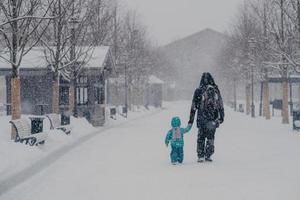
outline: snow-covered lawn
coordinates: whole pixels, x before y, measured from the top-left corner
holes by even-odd
[[[50,131],[50,123],[47,117],[44,121],[44,130],[50,133],[49,134],[45,145],[31,147],[28,145],[23,144],[14,142],[10,140],[11,127],[9,123],[10,119],[10,116],[1,116],[0,119],[1,130],[0,141],[0,155],[1,159],[0,170],[0,180],[4,180],[8,177],[17,172],[22,171],[26,167],[30,167],[33,163],[69,143],[76,140],[84,135],[88,134],[96,130],[84,119],[80,119],[72,118],[72,126],[74,126],[74,130],[72,131],[72,135],[68,136],[63,133],[63,132],[58,130]],[[29,116],[21,116],[26,118]]]
[[[20,183],[14,182],[17,187],[12,187],[0,196],[1,200],[19,199],[26,200],[80,199],[84,200],[113,199],[143,200],[147,199],[160,200],[172,199],[177,200],[203,199],[253,200],[280,200],[284,199],[295,200],[300,200],[300,133],[292,131],[291,125],[282,125],[279,118],[275,118],[269,121],[259,118],[254,120],[240,113],[235,113],[229,109],[226,110],[226,120],[223,126],[216,133],[216,152],[213,163],[196,163],[196,146],[197,130],[194,126],[192,131],[185,136],[185,156],[184,165],[172,166],[169,161],[169,150],[164,145],[164,138],[167,131],[170,127],[170,120],[172,116],[181,116],[184,126],[188,120],[190,102],[179,102],[167,105],[167,109],[162,112],[153,113],[105,130],[75,147],[41,170]]]

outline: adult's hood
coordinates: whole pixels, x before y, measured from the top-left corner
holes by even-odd
[[[209,72],[205,72],[204,74],[203,72],[200,83],[200,87],[207,86],[207,85],[211,85],[215,86],[216,85],[214,80],[212,76]]]

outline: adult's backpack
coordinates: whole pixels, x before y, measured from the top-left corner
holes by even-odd
[[[209,121],[212,121],[217,119],[219,114],[219,106],[220,108],[219,101],[219,96],[218,91],[214,86],[210,85],[207,85],[202,95],[200,108],[201,110],[203,118]]]

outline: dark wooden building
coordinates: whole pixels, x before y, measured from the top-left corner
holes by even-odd
[[[105,118],[106,95],[107,91],[106,81],[108,77],[114,75],[114,61],[109,47],[105,46],[99,46],[92,51],[90,58],[79,73],[75,84],[76,90],[75,107],[74,112],[81,117],[85,117],[95,126],[103,125]],[[52,81],[53,73],[50,66],[46,63],[44,54],[42,48],[37,47],[24,57],[20,68],[21,90],[21,102],[22,114],[44,114],[51,113],[52,103]],[[60,82],[60,86],[59,90],[60,94],[60,107],[62,113],[68,110],[69,102],[69,92],[70,82],[61,75],[59,82]],[[10,83],[11,77],[11,69],[10,64],[0,60],[0,76],[4,76],[6,80],[6,102],[0,102],[0,103],[8,105],[10,104],[11,91]]]

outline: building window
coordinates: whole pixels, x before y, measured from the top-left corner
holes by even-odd
[[[60,93],[59,98],[59,104],[62,105],[69,105],[69,87],[64,86],[60,86],[59,89],[59,95]]]
[[[88,83],[88,77],[86,76],[82,76],[78,77],[76,81],[77,81],[77,84],[82,85],[87,85]]]
[[[77,98],[76,96],[77,104],[80,105],[87,105],[88,101],[88,88],[86,87],[77,87],[76,90],[77,90],[76,92]]]
[[[100,88],[99,87],[95,87],[94,89],[95,93],[95,102],[96,104],[100,104]]]
[[[94,89],[95,93],[95,103],[98,104],[102,104],[106,103],[103,101],[105,100],[104,97],[105,96],[104,93],[105,92],[103,86],[99,87],[95,87]]]
[[[76,83],[77,81],[76,88],[76,99],[77,105],[87,105],[88,103],[88,80],[87,76],[81,76],[77,78]]]

